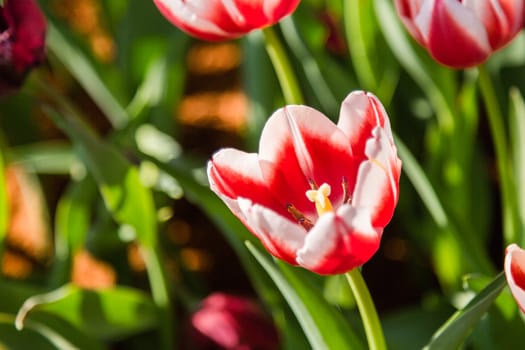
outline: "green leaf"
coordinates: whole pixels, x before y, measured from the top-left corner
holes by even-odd
[[[50,350],[102,350],[106,348],[98,341],[85,335],[63,320],[51,315],[40,315],[33,320],[29,321],[24,329],[20,330],[16,329],[14,325],[14,315],[0,313],[0,349],[5,350],[18,350],[27,349]]]
[[[48,174],[69,174],[77,163],[77,161],[70,145],[64,142],[51,141],[24,145],[9,149],[7,155],[9,161],[17,163],[37,173]]]
[[[491,283],[478,294],[462,309],[453,314],[449,319],[432,337],[425,349],[429,350],[446,349],[456,349],[462,344],[476,324],[487,311],[497,297],[506,285],[505,275],[501,272]]]
[[[130,288],[122,287],[95,291],[82,289],[73,285],[66,285],[48,293],[33,296],[27,299],[17,314],[15,324],[18,329],[23,329],[26,324],[31,322],[33,313],[41,312],[58,316],[76,327],[83,332],[96,338],[108,340],[117,340],[136,333],[151,329],[156,326],[158,319],[157,308],[146,294]]]
[[[77,48],[68,41],[68,40],[52,22],[48,22],[47,46],[50,50],[70,72],[82,86],[103,112],[113,126],[118,129],[123,128],[128,122],[129,118],[126,111],[109,90],[85,55]]]
[[[134,230],[135,235],[141,243],[151,247],[156,246],[156,218],[155,209],[151,192],[141,184],[137,168],[133,166],[111,145],[98,137],[79,117],[73,109],[63,110],[63,117],[50,110],[51,116],[57,124],[70,138],[84,163],[97,182],[106,206],[119,223],[127,225]]]
[[[424,172],[410,151],[398,137],[396,137],[396,144],[398,149],[399,155],[403,162],[403,170],[410,180],[437,225],[441,228],[447,227],[448,223],[447,215],[440,201],[438,196]]]
[[[59,286],[67,282],[70,277],[71,265],[74,254],[84,246],[87,234],[90,229],[92,209],[91,209],[97,190],[94,182],[91,177],[86,177],[80,181],[70,183],[65,192],[60,199],[56,208],[55,223],[55,258],[51,280],[53,286]]]
[[[361,349],[363,347],[359,339],[348,325],[340,313],[336,312],[323,298],[314,285],[308,283],[307,279],[301,277],[296,269],[283,263],[279,263],[279,268],[272,262],[268,256],[264,254],[252,244],[246,241],[246,246],[270,276],[279,289],[291,308],[300,324],[313,349],[317,350],[324,349]]]

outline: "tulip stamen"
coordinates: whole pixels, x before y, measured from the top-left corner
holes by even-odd
[[[292,204],[287,204],[287,210],[302,227],[307,231],[309,231],[313,226],[312,222],[307,218]]]
[[[342,179],[343,197],[343,203],[346,204],[350,204],[351,202],[351,196],[350,194],[348,182],[345,176],[343,176]]]
[[[333,208],[330,201],[328,197],[331,192],[331,188],[328,184],[324,183],[317,189],[314,189],[306,191],[306,196],[311,202],[315,203],[316,209],[319,215],[320,216],[328,212],[333,211]]]

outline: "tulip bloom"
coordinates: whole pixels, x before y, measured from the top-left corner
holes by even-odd
[[[298,5],[300,0],[203,0],[153,0],[162,14],[177,27],[191,35],[204,40],[212,41],[232,39],[240,37],[253,30],[263,28],[274,24],[284,17],[292,13]]]
[[[525,250],[522,249],[515,244],[512,244],[507,247],[505,256],[504,269],[508,285],[520,309],[525,313]]]
[[[0,94],[2,94],[20,86],[20,85],[30,69],[44,60],[45,56],[45,43],[46,21],[44,16],[37,4],[34,0],[6,0],[3,7],[0,7]]]
[[[191,335],[187,340],[187,348],[192,350],[201,349],[250,350],[277,350],[279,346],[279,337],[276,329],[269,318],[264,315],[260,307],[249,299],[222,293],[214,293],[206,298],[202,303],[198,311],[191,316]]]
[[[525,2],[521,0],[471,0],[395,0],[397,11],[409,32],[422,46],[426,48],[434,59],[444,65],[454,68],[467,68],[481,64],[495,51],[509,43],[523,27],[525,19]]]
[[[388,117],[382,105],[374,95],[360,91],[351,93],[342,104],[337,126],[321,113],[306,106],[287,106],[275,112],[265,125],[260,141],[259,153],[247,153],[234,149],[223,149],[216,153],[208,164],[208,175],[212,189],[263,244],[272,255],[294,265],[299,265],[319,274],[336,274],[346,272],[368,261],[378,249],[383,230],[391,218],[398,199],[398,188],[401,166],[393,140]]]

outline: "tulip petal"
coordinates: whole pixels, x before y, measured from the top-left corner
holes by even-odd
[[[474,15],[473,11],[467,8],[460,2],[456,0],[429,0],[424,2],[420,12],[414,21],[420,30],[427,48],[435,59],[443,64],[453,67],[466,67],[478,64],[485,60],[492,51],[486,29],[484,27],[482,22]]]
[[[489,41],[492,49],[497,49],[507,42],[507,38],[509,37],[511,29],[509,25],[510,24],[499,2],[500,1],[489,1],[469,0],[465,0],[463,4],[465,7],[470,9],[475,15],[482,22],[489,37]]]
[[[372,136],[372,130],[378,126],[384,128],[387,134],[392,139],[389,121],[385,110],[375,95],[361,91],[357,91],[349,94],[342,104],[339,120],[337,125],[345,134],[349,139],[352,149],[353,155],[364,160],[365,154],[365,148],[367,140]]]
[[[350,145],[345,135],[326,117],[321,113],[309,107],[303,106],[288,106],[275,112],[268,121],[262,133],[259,150],[259,156],[264,178],[269,183],[276,196],[284,197],[290,203],[306,215],[315,214],[315,208],[305,195],[306,191],[310,189],[310,180],[314,181],[318,185],[326,183],[332,186],[331,200],[336,203],[340,203],[343,197],[342,180],[345,176],[352,184],[355,177],[355,159],[351,154]]]
[[[398,13],[403,23],[409,32],[416,41],[421,45],[425,46],[425,42],[419,28],[414,24],[414,19],[420,11],[421,5],[423,0],[395,0],[395,5]]]
[[[509,287],[520,309],[525,313],[525,250],[521,249],[516,244],[512,244],[507,247],[506,252],[504,265],[504,269]]]
[[[166,18],[175,25],[190,34],[205,40],[213,41],[237,38],[255,29],[271,25],[277,22],[283,17],[291,13],[297,7],[299,0],[284,1],[240,0],[154,0],[155,4]]]
[[[268,184],[262,175],[261,168],[259,162],[258,155],[254,153],[248,153],[231,148],[227,148],[219,151],[213,155],[212,159],[208,164],[208,177],[211,189],[218,194],[222,194],[233,199],[240,197],[246,198],[272,209],[280,214],[292,219],[286,208],[286,203],[276,200],[269,189]]]
[[[319,274],[334,274],[343,273],[361,265],[370,259],[378,249],[382,231],[372,228],[370,214],[368,210],[347,205],[342,205],[336,213],[329,213],[322,215],[313,229],[308,233],[303,247],[298,252],[297,262],[303,267]]]
[[[246,224],[250,229],[261,241],[261,242],[270,253],[276,257],[286,261],[293,265],[297,265],[296,258],[297,250],[303,246],[306,235],[306,230],[297,224],[264,207],[243,198],[238,199],[238,206],[245,220]]]
[[[397,152],[395,146],[389,142],[389,137],[383,129],[377,128],[374,131],[374,137],[368,140],[366,147],[366,154],[369,159],[360,165],[355,188],[352,198],[352,205],[361,208],[368,208],[372,214],[372,222],[374,227],[383,227],[387,225],[391,218],[399,195],[399,190],[398,186],[401,168],[401,162],[397,157]]]
[[[200,1],[166,0],[154,0],[155,4],[161,12],[168,20],[181,29],[200,38],[213,41],[242,35],[243,34],[234,30],[235,26],[225,12],[220,2],[215,0],[211,0],[206,2]]]
[[[45,59],[45,45],[46,21],[44,15],[34,0],[18,0],[14,1],[7,1],[2,11],[6,12],[6,17],[8,15],[14,39],[12,50],[12,64],[19,75],[31,68]]]

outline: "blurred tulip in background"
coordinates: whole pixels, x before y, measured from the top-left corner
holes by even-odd
[[[188,1],[178,0],[154,0],[155,4],[167,19],[182,30],[198,38],[212,41],[238,38],[253,30],[263,28],[276,23],[284,17],[292,13],[299,4],[299,0],[278,1],[274,0],[242,0],[226,1],[214,0],[208,1],[192,0]]]
[[[189,349],[201,350],[210,349],[239,350],[273,350],[279,348],[279,337],[275,327],[255,302],[247,298],[218,292],[210,295],[202,301],[200,307],[191,317],[191,337],[187,341],[191,343]]]
[[[444,65],[455,68],[466,68],[481,64],[495,51],[509,43],[518,33],[522,29],[525,17],[525,3],[520,0],[472,1],[442,0],[395,0],[397,11],[410,34],[423,46],[427,49],[434,59]]]
[[[31,68],[40,63],[45,59],[45,47],[46,21],[44,16],[37,4],[34,0],[7,0],[0,9],[0,94],[3,94],[19,87],[25,77]]]

